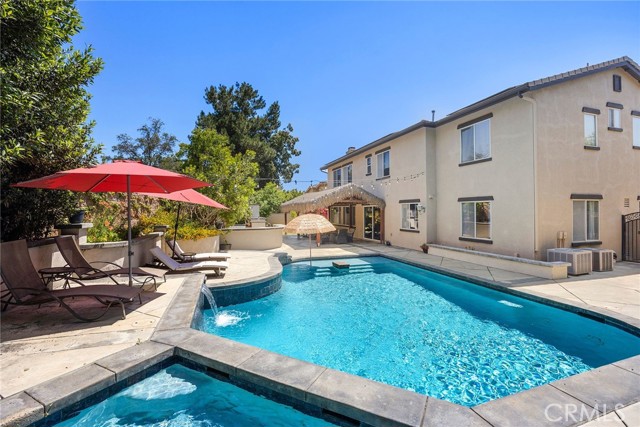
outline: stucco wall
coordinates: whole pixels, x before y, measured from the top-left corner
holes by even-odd
[[[436,128],[437,145],[436,149],[437,163],[436,179],[437,183],[437,242],[444,245],[467,248],[513,256],[517,254],[522,257],[534,258],[534,216],[532,112],[532,106],[523,100],[514,98]],[[492,196],[491,207],[491,237],[493,244],[458,240],[461,234],[461,205],[458,198]],[[491,161],[460,166],[461,148],[459,125],[490,113],[494,114],[490,124],[491,148]]]
[[[632,148],[632,110],[640,110],[640,84],[622,70],[616,69],[599,73],[533,92],[528,95],[537,102],[538,119],[537,180],[539,207],[539,245],[542,253],[546,255],[546,249],[556,247],[556,235],[558,231],[567,231],[568,237],[565,246],[570,246],[573,239],[573,205],[570,194],[600,194],[604,197],[600,202],[600,232],[601,248],[612,249],[620,255],[621,247],[621,215],[638,211],[638,197],[640,193],[640,150]],[[601,113],[596,118],[599,151],[584,149],[583,107],[599,109]],[[622,133],[608,130],[608,114],[607,101],[622,104],[621,119]],[[612,74],[620,75],[622,79],[622,92],[614,92],[612,88]],[[629,208],[624,207],[624,198],[629,198]]]
[[[282,246],[283,238],[283,226],[276,226],[272,227],[229,228],[227,234],[222,237],[222,240],[232,245],[232,250],[262,250],[275,249]]]
[[[333,186],[333,170],[338,167],[342,167],[352,162],[353,183],[361,186],[365,190],[385,200],[386,206],[384,213],[384,238],[395,246],[417,249],[420,244],[427,241],[427,231],[428,227],[427,214],[420,213],[418,219],[419,228],[418,232],[401,231],[401,209],[400,200],[409,200],[418,199],[420,204],[426,205],[427,196],[426,153],[427,131],[433,136],[433,130],[421,128],[387,143],[360,154],[343,163],[334,165],[328,169],[328,178],[329,186]],[[390,148],[390,178],[378,179],[377,172],[376,153],[386,148]],[[356,227],[355,238],[364,238],[363,213],[363,205],[356,205]],[[372,175],[366,175],[366,158],[370,154],[372,158]]]

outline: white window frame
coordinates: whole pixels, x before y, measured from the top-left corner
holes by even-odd
[[[419,231],[419,219],[418,221],[419,212],[418,208],[419,202],[412,202],[408,203],[401,203],[401,223],[400,230]]]
[[[600,241],[600,200],[595,199],[574,199],[572,205],[572,242],[576,243],[589,242],[596,242]],[[588,204],[593,202],[597,207],[597,235],[593,238],[589,239],[589,213]],[[585,235],[583,236],[576,236],[575,217],[575,208],[576,204],[584,204],[583,210],[584,214],[584,218],[583,227]],[[584,239],[580,239],[580,237],[584,237]]]
[[[632,118],[632,125],[633,125],[632,129],[633,133],[632,137],[633,139],[632,146],[640,148],[640,117],[635,116],[633,117]]]
[[[459,135],[460,139],[460,164],[468,163],[491,158],[492,157],[491,128],[491,118],[487,118],[489,119],[482,120],[460,129]],[[486,157],[476,157],[477,152],[476,147],[476,127],[488,121],[488,152]],[[463,146],[463,133],[469,129],[473,129],[473,159],[467,160],[463,159],[463,155],[464,151]]]
[[[611,108],[610,106],[608,114],[608,120],[609,128],[620,129],[621,129],[621,110],[618,108]]]
[[[390,176],[390,150],[386,150],[376,154],[377,170],[377,178],[385,178]],[[388,165],[388,173],[384,175],[384,160],[386,154]]]
[[[597,120],[597,115],[589,113],[584,113],[583,121],[584,135],[584,146],[593,147],[598,147],[598,143]],[[591,137],[587,133],[587,119],[592,120],[593,122],[594,133],[593,134],[593,144],[588,143]]]
[[[369,156],[365,158],[366,168],[366,175],[371,175],[372,173],[372,156]]]
[[[342,182],[342,168],[338,168],[333,170],[333,188],[338,187],[342,185],[341,180]]]
[[[467,238],[479,240],[483,240],[492,241],[492,205],[491,201],[480,200],[476,201],[470,201],[460,202],[460,238]],[[477,219],[477,205],[482,203],[488,205],[489,218],[488,227],[488,237],[477,237],[478,235],[477,228],[478,224]],[[464,206],[469,204],[473,204],[474,206],[473,234],[472,236],[464,234]]]

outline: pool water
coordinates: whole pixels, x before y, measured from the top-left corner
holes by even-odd
[[[56,427],[193,427],[297,426],[317,427],[330,425],[326,421],[306,415],[290,407],[279,404],[251,393],[228,383],[214,379],[203,373],[175,364],[128,388],[98,404],[83,410],[76,416],[59,423]]]
[[[293,357],[463,405],[473,406],[629,357],[640,354],[640,339],[617,328],[565,311],[380,257],[342,260],[352,265],[349,269],[340,270],[331,266],[331,261],[314,261],[314,266],[296,262],[284,267],[281,290],[265,298],[224,308],[215,314],[210,310],[205,311],[202,329],[211,333]]]

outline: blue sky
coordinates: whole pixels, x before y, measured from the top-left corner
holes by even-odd
[[[77,49],[91,44],[106,65],[89,90],[93,94],[91,118],[97,122],[93,135],[98,143],[104,143],[107,154],[121,132],[137,137],[137,129],[150,117],[162,118],[168,131],[186,143],[200,110],[210,111],[203,98],[205,87],[247,81],[269,102],[280,102],[282,124],[292,123],[302,155],[295,160],[301,165],[297,183],[285,187],[305,190],[309,184],[327,178],[318,168],[343,154],[348,146],[358,147],[431,116],[431,110],[436,110],[436,119],[508,87],[517,84],[626,55],[640,62],[640,2],[256,2],[99,2],[83,1],[76,3],[86,28],[73,40]]]

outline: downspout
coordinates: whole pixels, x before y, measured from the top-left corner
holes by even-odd
[[[517,93],[520,98],[532,104],[532,141],[533,157],[532,161],[533,171],[533,185],[534,201],[533,199],[534,209],[533,239],[534,245],[534,258],[538,259],[539,254],[538,231],[538,223],[539,219],[538,210],[538,197],[537,174],[537,104],[534,98],[524,96],[522,92]]]

